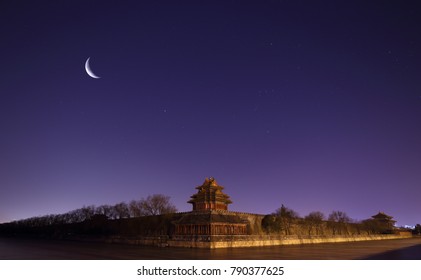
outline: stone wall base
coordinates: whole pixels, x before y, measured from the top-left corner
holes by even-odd
[[[318,237],[310,238],[312,237],[302,238],[277,238],[267,239],[263,237],[262,239],[255,238],[248,240],[237,240],[233,239],[228,241],[189,241],[167,240],[166,246],[173,247],[203,248],[213,249],[220,248],[250,247],[274,246],[285,245],[316,244],[321,243],[353,242],[364,241],[410,238],[412,236],[388,235],[372,235],[370,236],[352,236],[330,237]]]

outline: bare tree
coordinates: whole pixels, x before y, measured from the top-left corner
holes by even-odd
[[[140,201],[132,200],[128,205],[131,218],[132,217],[139,217],[143,215],[141,208]]]
[[[80,210],[82,215],[82,219],[85,220],[89,220],[95,213],[96,209],[94,205],[90,205],[92,206],[83,206]]]
[[[170,198],[171,197],[160,194],[156,194],[148,196],[145,200],[142,198],[139,203],[140,211],[141,215],[156,215],[173,213],[177,211],[177,208],[170,202]]]
[[[130,216],[129,208],[127,204],[125,202],[121,202],[113,206],[112,209],[113,209],[115,214],[114,214],[116,219],[129,218]]]
[[[308,215],[304,217],[304,222],[307,227],[308,231],[308,233],[310,236],[313,232],[314,229],[316,234],[317,235],[321,234],[321,231],[323,223],[324,217],[325,219],[324,214],[318,211],[315,211],[308,214]]]
[[[349,233],[347,228],[349,223],[351,222],[351,220],[345,212],[339,211],[332,211],[328,218],[328,226],[332,229],[332,233],[333,235],[338,234],[347,234]]]
[[[68,215],[69,223],[78,223],[83,221],[84,220],[84,216],[83,213],[81,209],[76,209],[67,213]]]
[[[113,216],[113,211],[112,206],[108,205],[102,205],[96,208],[96,214],[104,215],[111,219],[116,218],[114,217]]]
[[[298,213],[293,210],[286,207],[282,204],[282,206],[276,210],[274,214],[276,216],[276,220],[279,224],[282,231],[283,230],[286,235],[290,235],[292,226],[297,220],[299,217]]]

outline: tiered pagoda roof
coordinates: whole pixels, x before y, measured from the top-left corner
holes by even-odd
[[[378,223],[382,228],[382,233],[391,233],[393,230],[394,226],[396,222],[393,218],[392,216],[387,215],[383,212],[380,212],[380,210],[377,214],[372,216],[372,219],[378,222]]]
[[[392,219],[393,217],[388,215],[383,212],[379,211],[377,214],[372,216],[373,219],[385,221],[393,221]]]
[[[200,236],[205,237],[208,242],[215,236],[236,235],[243,235],[248,234],[249,221],[245,218],[235,213],[228,211],[228,204],[232,203],[228,195],[223,192],[224,187],[219,185],[214,178],[210,177],[205,179],[204,183],[196,188],[198,190],[196,194],[192,195],[190,200],[187,202],[193,204],[193,211],[187,213],[177,221],[174,221],[176,236]]]
[[[219,185],[214,178],[210,177],[205,179],[204,183],[196,188],[198,192],[190,197],[192,198],[187,202],[193,204],[193,211],[214,210],[228,210],[228,204],[231,204],[232,202],[229,197],[229,196],[224,193],[223,192],[224,187]]]

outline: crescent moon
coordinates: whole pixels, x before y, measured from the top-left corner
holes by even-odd
[[[89,63],[90,57],[86,60],[85,65],[85,69],[88,75],[93,78],[97,79],[101,78],[100,77],[94,74],[90,67],[90,64]]]

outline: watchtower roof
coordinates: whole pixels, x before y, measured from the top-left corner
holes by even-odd
[[[202,185],[195,187],[198,191],[196,194],[192,195],[190,200],[187,202],[193,204],[193,210],[227,210],[227,205],[232,203],[229,196],[222,191],[224,187],[218,184],[216,180],[212,177],[210,177],[205,179],[204,183]]]
[[[384,212],[379,211],[377,214],[372,216],[373,219],[382,220],[392,220],[393,217],[385,214]]]

